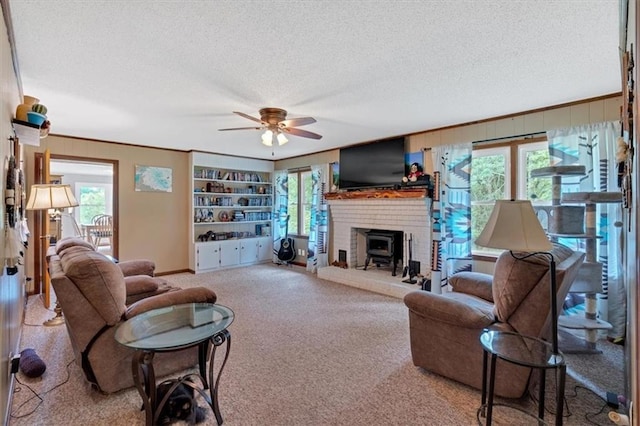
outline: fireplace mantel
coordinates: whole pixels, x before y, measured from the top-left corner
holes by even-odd
[[[428,195],[428,190],[424,188],[414,188],[410,189],[401,189],[397,190],[391,189],[371,190],[367,190],[343,192],[333,192],[324,194],[327,200],[338,200],[361,199],[393,198],[426,198]]]

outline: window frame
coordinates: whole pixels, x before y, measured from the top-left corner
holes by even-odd
[[[298,170],[288,171],[288,179],[291,179],[291,175],[296,175],[298,183],[297,204],[297,219],[298,229],[294,232],[290,229],[288,229],[288,234],[297,237],[309,238],[309,233],[304,232],[305,228],[310,228],[310,219],[309,223],[305,223],[305,212],[310,211],[312,206],[312,196],[307,200],[305,196],[304,183],[307,180],[311,181],[312,177],[312,173],[310,167]],[[288,195],[288,204],[287,208],[289,211],[290,200],[292,198]]]
[[[517,184],[516,193],[517,199],[529,199],[527,192],[527,182],[528,184],[527,176],[520,176],[521,171],[526,169],[526,157],[529,152],[541,150],[547,148],[548,144],[546,137],[543,141],[527,143],[522,143],[517,145],[517,178],[523,177],[517,180]],[[538,203],[533,200],[531,200],[533,204]],[[542,204],[547,204],[543,202]]]
[[[474,145],[472,148],[472,157],[482,152],[482,156],[487,156],[497,152],[505,152],[505,162],[508,166],[505,175],[505,199],[528,199],[526,192],[526,176],[521,176],[522,172],[527,170],[525,162],[527,152],[538,150],[547,146],[548,141],[546,136],[539,136],[526,139],[513,140],[508,142],[486,143]],[[474,249],[472,244],[472,255],[475,260],[482,260],[495,259],[498,255],[489,249],[478,250]]]
[[[74,185],[74,190],[76,198],[80,203],[82,198],[81,195],[81,191],[83,187],[91,187],[104,188],[105,192],[105,209],[104,214],[113,215],[113,207],[112,203],[113,197],[112,190],[113,192],[113,186],[111,183],[93,182],[76,182]],[[71,212],[76,221],[80,226],[88,224],[86,223],[81,223],[81,210],[83,206],[79,205],[80,206],[75,207]]]

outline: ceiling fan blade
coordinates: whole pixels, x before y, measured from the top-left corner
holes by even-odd
[[[240,127],[238,128],[231,128],[217,129],[220,131],[239,130],[250,130],[248,129],[255,130],[259,130],[263,128],[261,127]]]
[[[314,139],[321,139],[322,137],[321,135],[311,132],[295,128],[284,127],[280,129],[286,133],[297,136]]]
[[[248,119],[259,123],[264,124],[263,121],[257,118],[256,118],[244,113],[236,111],[233,111],[233,114],[234,113]]]
[[[299,118],[295,118],[282,121],[278,124],[282,127],[282,126],[287,127],[296,127],[311,124],[316,122],[315,118],[309,117],[301,117]]]

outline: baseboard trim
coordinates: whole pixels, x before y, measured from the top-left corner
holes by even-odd
[[[195,272],[189,269],[180,269],[182,270],[166,271],[154,273],[155,276],[172,275],[172,274],[185,273],[185,272],[189,273],[193,273]]]

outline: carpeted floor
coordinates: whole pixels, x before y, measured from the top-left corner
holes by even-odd
[[[197,275],[183,273],[164,277],[174,284],[183,287],[205,285],[217,291],[219,303],[233,309],[237,317],[229,329],[232,335],[231,354],[220,384],[220,406],[226,425],[476,425],[481,392],[414,367],[410,356],[407,309],[401,300],[318,279],[301,268],[266,264]],[[48,366],[42,378],[30,379],[19,373],[12,405],[11,425],[128,425],[145,423],[139,396],[134,388],[109,395],[99,394],[87,385],[73,359],[65,326],[43,328],[42,321],[52,316],[52,312],[45,310],[39,298],[33,296],[28,303],[21,348],[34,348]],[[599,355],[568,355],[569,374],[566,396],[565,425],[588,425],[587,416],[596,424],[611,424],[606,415],[609,409],[601,398],[607,390],[623,393],[622,347],[603,341],[599,344],[604,353]],[[535,420],[500,406],[496,410],[494,425],[537,424]],[[529,398],[514,403],[535,412],[535,406]],[[554,409],[552,388],[548,393],[547,408]],[[208,410],[206,424],[216,424],[212,413]]]

